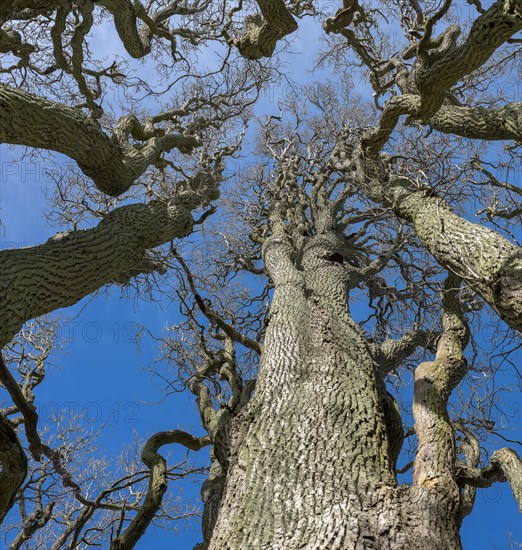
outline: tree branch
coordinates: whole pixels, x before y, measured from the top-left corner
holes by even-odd
[[[428,55],[425,62],[421,64],[415,72],[415,81],[420,92],[422,100],[420,111],[424,118],[433,115],[442,104],[444,97],[444,93],[457,83],[466,75],[484,65],[497,49],[522,28],[522,0],[497,0],[487,11],[475,20],[465,41],[459,46],[442,52],[438,51]]]
[[[468,112],[465,108],[444,107],[448,110],[437,118],[436,113],[442,108],[448,91],[464,77],[484,65],[497,49],[522,28],[522,0],[497,0],[488,10],[476,19],[465,41],[459,46],[455,46],[455,30],[460,31],[451,27],[441,35],[440,40],[429,40],[430,36],[427,32],[416,48],[417,58],[412,73],[404,81],[408,83],[406,94],[393,97],[386,103],[378,126],[367,134],[362,141],[363,146],[371,156],[376,155],[388,140],[396,126],[401,115],[408,114],[427,123],[434,119],[433,126],[439,122],[442,127],[451,125],[448,116],[457,114],[461,116],[464,129],[470,132],[470,137],[481,125],[481,117],[488,117],[478,108]],[[513,122],[504,125],[496,119],[497,135],[510,136],[495,139],[513,139],[513,130],[506,132]],[[515,129],[515,139],[519,139],[520,123],[517,118]],[[409,48],[404,58],[411,57],[413,49]],[[454,119],[452,126],[461,124],[459,119]],[[439,48],[433,51],[427,50],[435,45]]]
[[[384,341],[377,352],[379,356],[378,362],[381,376],[384,377],[399,366],[402,362],[415,352],[418,347],[428,348],[435,343],[440,334],[436,331],[418,330],[408,331],[400,340],[393,340],[391,339]]]
[[[490,464],[486,467],[482,469],[471,467],[461,462],[457,463],[457,477],[459,484],[463,484],[478,488],[485,488],[489,487],[496,482],[509,482],[520,510],[522,513],[522,461],[516,452],[510,448],[504,448],[494,452],[490,460]]]
[[[112,211],[94,228],[57,235],[41,245],[26,248],[0,251],[2,266],[0,277],[0,344],[8,343],[27,320],[73,304],[94,291],[116,280],[123,280],[131,273],[135,273],[136,266],[142,265],[147,250],[189,234],[193,226],[192,209],[202,202],[216,197],[217,189],[208,190],[202,189],[197,192],[182,192],[169,204],[153,200],[147,204],[135,204],[123,206]]]
[[[298,26],[294,18],[287,9],[283,0],[257,0],[262,15],[247,16],[245,21],[246,25],[246,33],[238,40],[236,44],[242,56],[248,59],[256,60],[265,57],[271,57],[275,49],[277,42],[285,36],[296,31]]]
[[[211,443],[209,436],[199,438],[195,437],[181,430],[170,431],[157,433],[148,439],[142,452],[142,461],[150,470],[149,487],[143,504],[139,511],[122,535],[112,541],[109,550],[121,550],[133,548],[142,536],[160,508],[164,494],[168,488],[167,467],[165,459],[158,452],[159,448],[165,445],[175,443],[180,444],[189,449],[197,451]]]
[[[184,152],[189,152],[200,144],[193,136],[177,135],[161,135],[162,129],[156,129],[148,134],[141,134],[140,139],[146,139],[145,143],[139,147],[122,140],[122,133],[117,126],[113,138],[105,134],[97,122],[83,114],[81,110],[69,107],[0,83],[0,142],[52,150],[66,155],[75,160],[83,172],[92,179],[97,188],[112,196],[120,195],[129,189],[138,177],[142,175],[148,167],[158,161],[162,153],[177,148]],[[136,126],[135,117],[123,117],[126,124],[130,118]]]
[[[29,541],[36,532],[38,530],[44,527],[48,523],[52,516],[53,509],[55,505],[55,502],[50,502],[43,508],[38,508],[24,521],[24,525],[22,531],[18,535],[10,546],[10,550],[19,550],[25,542]]]
[[[413,409],[418,445],[414,463],[413,480],[414,485],[430,487],[441,484],[448,490],[456,493],[457,489],[454,478],[454,465],[456,456],[454,432],[447,411],[447,402],[451,392],[462,379],[467,370],[467,363],[463,353],[469,339],[469,331],[458,296],[459,279],[450,274],[445,282],[442,300],[442,317],[443,331],[438,342],[436,356],[433,361],[422,363],[415,369],[414,402]]]
[[[522,143],[522,103],[510,103],[498,108],[466,107],[451,105],[444,105],[433,115],[427,121],[433,128],[444,133],[456,135],[471,139],[494,140],[514,140]]]
[[[174,250],[173,252],[174,256],[181,266],[187,278],[188,283],[195,300],[200,310],[210,321],[215,323],[223,332],[233,340],[254,351],[261,355],[262,352],[262,347],[260,343],[245,336],[238,331],[230,324],[226,322],[218,315],[208,307],[204,300],[198,292],[195,286],[194,279],[188,267],[182,257]]]
[[[508,325],[517,330],[522,331],[522,249],[513,244],[496,232],[480,225],[471,223],[455,214],[449,203],[429,190],[412,190],[407,181],[396,179],[385,193],[390,200],[394,212],[400,217],[412,223],[418,237],[440,264],[463,279],[492,306],[499,315]]]

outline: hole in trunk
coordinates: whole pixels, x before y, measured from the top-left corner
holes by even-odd
[[[325,258],[329,261],[340,264],[344,264],[345,260],[344,256],[342,254],[338,253],[335,253]]]

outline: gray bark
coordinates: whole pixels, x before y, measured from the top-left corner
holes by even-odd
[[[498,108],[468,107],[463,106],[447,105],[442,106],[439,111],[429,118],[429,124],[435,129],[444,133],[456,135],[472,139],[495,140],[507,140],[522,141],[522,103],[510,103]]]
[[[27,320],[73,304],[94,291],[111,282],[125,280],[139,273],[153,270],[158,267],[147,260],[146,251],[173,239],[185,236],[191,232],[193,225],[192,211],[202,199],[195,194],[181,194],[172,205],[154,201],[148,204],[136,204],[121,207],[113,211],[94,228],[57,235],[41,245],[20,249],[0,251],[0,300],[2,307],[0,314],[0,346],[9,342]]]
[[[261,15],[249,16],[246,20],[246,31],[237,43],[238,48],[241,54],[248,59],[259,59],[263,57],[271,57],[274,52],[277,42],[285,36],[296,31],[298,27],[294,18],[289,12],[283,0],[258,0],[257,3],[261,11]]]
[[[176,443],[180,444],[191,450],[199,450],[204,446],[209,444],[208,438],[197,438],[178,429],[166,432],[160,432],[149,438],[142,452],[142,460],[150,471],[149,485],[145,500],[137,514],[122,534],[111,541],[110,550],[122,550],[134,547],[145,532],[157,513],[161,506],[163,497],[168,487],[168,472],[166,460],[158,452],[159,448],[165,445]]]
[[[123,118],[115,129],[113,136],[107,136],[97,122],[83,114],[81,110],[62,105],[24,91],[0,84],[0,142],[52,150],[66,155],[77,162],[82,171],[93,180],[94,184],[102,191],[113,196],[118,196],[125,192],[148,167],[159,159],[161,154],[177,148],[187,153],[199,144],[193,136],[173,135],[162,135],[162,130],[153,130],[146,132],[132,116]],[[127,142],[130,135],[145,142],[140,147],[131,145]]]
[[[411,223],[415,229],[418,237],[440,264],[466,281],[472,289],[484,298],[507,324],[517,330],[522,331],[522,249],[509,241],[493,230],[470,222],[457,215],[446,201],[427,190],[412,191],[407,183],[398,181],[391,184],[386,193],[386,197],[397,215]]]
[[[295,260],[289,243],[282,237],[274,237],[265,247],[265,262],[275,288],[256,391],[249,405],[229,427],[228,454],[220,460],[221,472],[213,477],[213,492],[207,487],[207,503],[216,522],[207,521],[204,547],[211,549],[334,549],[460,548],[457,523],[458,491],[447,491],[441,486],[398,487],[393,469],[379,368],[363,333],[349,316],[347,287],[351,286],[345,266],[329,259],[335,254],[347,254],[342,241],[331,234],[311,239]]]

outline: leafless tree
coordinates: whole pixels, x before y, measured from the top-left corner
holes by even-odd
[[[100,543],[114,550],[134,547],[152,521],[170,522],[195,512],[165,498],[168,481],[205,472],[201,550],[301,548],[356,549],[461,548],[459,529],[463,518],[472,512],[476,489],[507,481],[522,507],[522,463],[502,425],[507,417],[494,376],[520,352],[519,333],[522,329],[522,254],[514,229],[521,218],[520,189],[511,175],[521,169],[522,104],[493,90],[496,82],[513,74],[520,62],[521,0],[498,0],[487,7],[473,0],[464,18],[460,3],[423,1],[341,2],[335,7],[317,2],[270,0],[251,2],[88,0],[9,0],[0,6],[0,51],[4,59],[0,89],[0,142],[27,147],[33,155],[58,153],[75,162],[73,171],[57,160],[48,216],[63,230],[38,246],[1,251],[0,290],[0,382],[11,398],[0,413],[0,518],[8,523],[13,547],[85,548]],[[164,380],[166,393],[189,390],[196,398],[206,436],[196,437],[177,429],[152,435],[142,446],[141,459],[130,453],[117,471],[107,471],[90,438],[73,419],[55,418],[54,428],[46,432],[38,417],[34,396],[57,342],[58,319],[42,317],[112,285],[178,302],[182,320],[161,337],[161,363],[151,368]],[[293,88],[270,117],[259,117],[254,110],[264,88],[286,78],[277,60],[295,31],[312,17],[321,22],[324,40],[316,65],[331,70],[332,80]],[[191,451],[212,447],[208,470],[183,460],[170,467],[160,449],[173,442]],[[108,22],[127,55],[98,60],[94,38]],[[144,79],[128,57],[146,63],[154,77]],[[413,385],[414,404],[406,403],[402,388]],[[256,132],[254,147],[247,151],[246,131]],[[494,437],[510,444],[489,453]],[[398,483],[399,475],[412,469],[411,483]],[[479,331],[486,331],[491,345],[485,346]]]

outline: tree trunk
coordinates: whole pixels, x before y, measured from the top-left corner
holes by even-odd
[[[207,520],[204,524],[205,547],[213,550],[234,549],[383,549],[412,548],[451,549],[460,548],[457,520],[459,493],[453,480],[441,480],[439,484],[399,487],[396,481],[384,407],[385,389],[366,337],[348,313],[348,291],[350,281],[343,263],[346,252],[341,239],[327,235],[310,239],[294,260],[289,244],[282,238],[273,238],[265,248],[265,264],[275,285],[275,289],[256,390],[251,402],[230,425],[228,437],[228,454],[220,459],[222,474],[212,481],[218,485],[212,495],[207,494]]]

